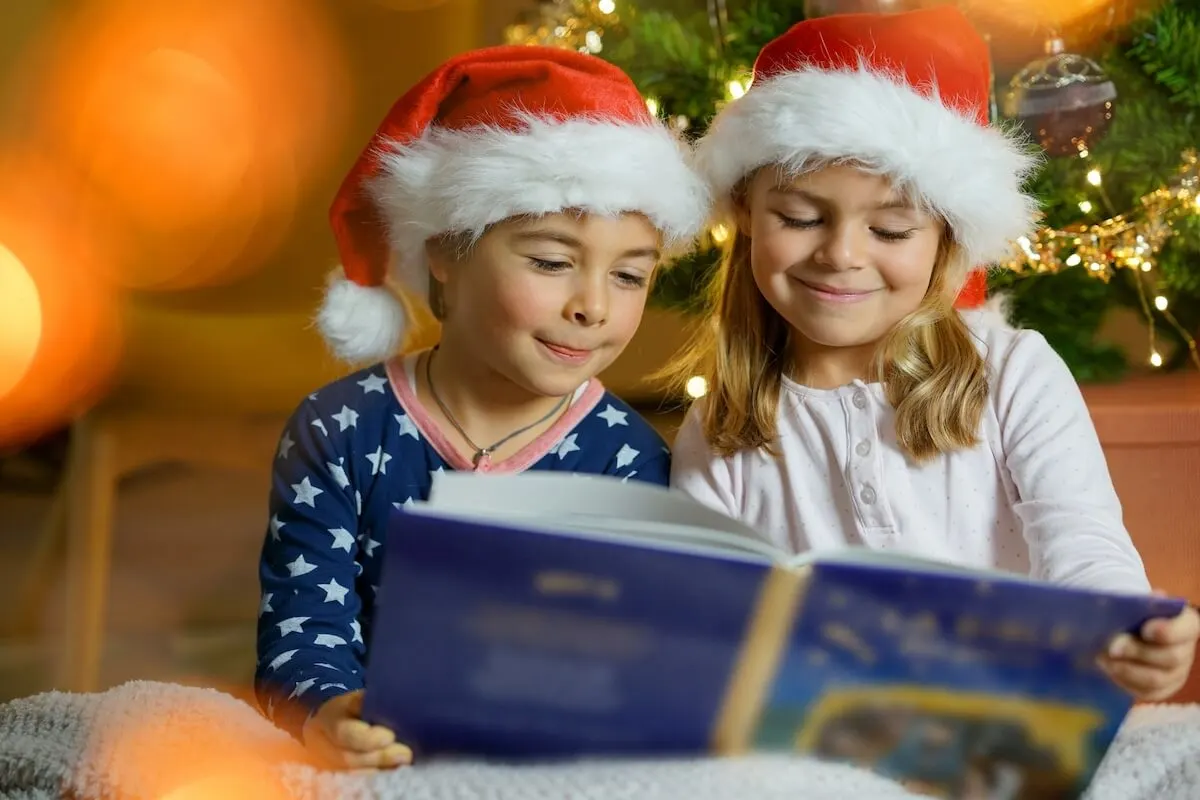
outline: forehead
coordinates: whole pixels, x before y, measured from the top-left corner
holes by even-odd
[[[794,194],[806,199],[820,199],[829,200],[850,199],[866,201],[877,205],[922,211],[925,205],[917,192],[910,187],[894,181],[891,177],[872,170],[869,166],[852,162],[840,162],[813,166],[798,172],[780,168],[772,169],[766,177],[766,191],[779,194]]]

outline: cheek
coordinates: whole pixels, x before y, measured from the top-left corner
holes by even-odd
[[[560,315],[562,306],[555,281],[551,278],[528,271],[512,273],[507,279],[477,283],[469,289],[471,302],[464,305],[464,311],[470,310],[465,323],[475,328],[481,328],[497,334],[515,330],[528,331],[545,325],[547,320]]]
[[[609,307],[609,332],[619,342],[626,343],[634,336],[642,320],[648,296],[648,290],[636,291],[617,287],[611,291]]]
[[[895,292],[923,297],[930,283],[937,250],[930,251],[925,247],[918,248],[914,247],[910,250],[892,253],[877,262],[880,273],[891,289]]]

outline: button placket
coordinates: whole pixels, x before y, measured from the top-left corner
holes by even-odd
[[[881,496],[879,471],[880,459],[876,452],[877,422],[866,388],[856,387],[843,406],[847,421],[849,449],[846,475],[848,488],[853,496],[861,528],[888,528],[891,524],[891,516]]]

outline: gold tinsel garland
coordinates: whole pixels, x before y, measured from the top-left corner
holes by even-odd
[[[1157,291],[1154,270],[1156,257],[1173,233],[1173,224],[1185,214],[1200,214],[1200,156],[1194,151],[1186,151],[1175,181],[1142,197],[1135,209],[1118,214],[1104,191],[1102,175],[1096,168],[1087,173],[1088,182],[1097,190],[1109,217],[1098,222],[1076,224],[1060,229],[1045,227],[1015,243],[1012,258],[1000,265],[1015,272],[1032,274],[1058,271],[1065,268],[1083,267],[1094,277],[1108,282],[1117,269],[1132,269],[1148,327],[1150,365],[1160,367],[1164,361],[1157,345],[1156,314],[1161,315],[1186,343],[1192,361],[1200,370],[1200,353],[1193,335],[1179,324],[1169,308],[1169,299]],[[602,50],[604,33],[620,23],[615,0],[557,0],[541,3],[532,18],[522,19],[507,28],[505,38],[509,44],[558,46],[596,54]],[[730,86],[727,101],[735,101],[746,89]],[[1080,213],[1090,214],[1094,204],[1087,200],[1080,203]],[[647,104],[657,114],[657,100],[648,97]],[[714,230],[712,238],[719,241],[722,232]]]

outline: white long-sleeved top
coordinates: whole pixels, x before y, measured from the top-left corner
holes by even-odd
[[[778,410],[778,458],[762,451],[742,451],[726,459],[713,455],[700,428],[697,407],[690,411],[675,441],[671,485],[701,502],[753,526],[765,540],[792,553],[864,546],[981,568],[1005,570],[1074,586],[1133,592],[1149,591],[1143,564],[1122,522],[1122,512],[1093,423],[1080,391],[1066,365],[1040,334],[999,324],[994,314],[967,312],[963,314],[989,367],[991,392],[975,447],[942,455],[920,466],[911,462],[897,446],[893,411],[880,384],[854,383],[832,390],[815,390],[785,379]]]

